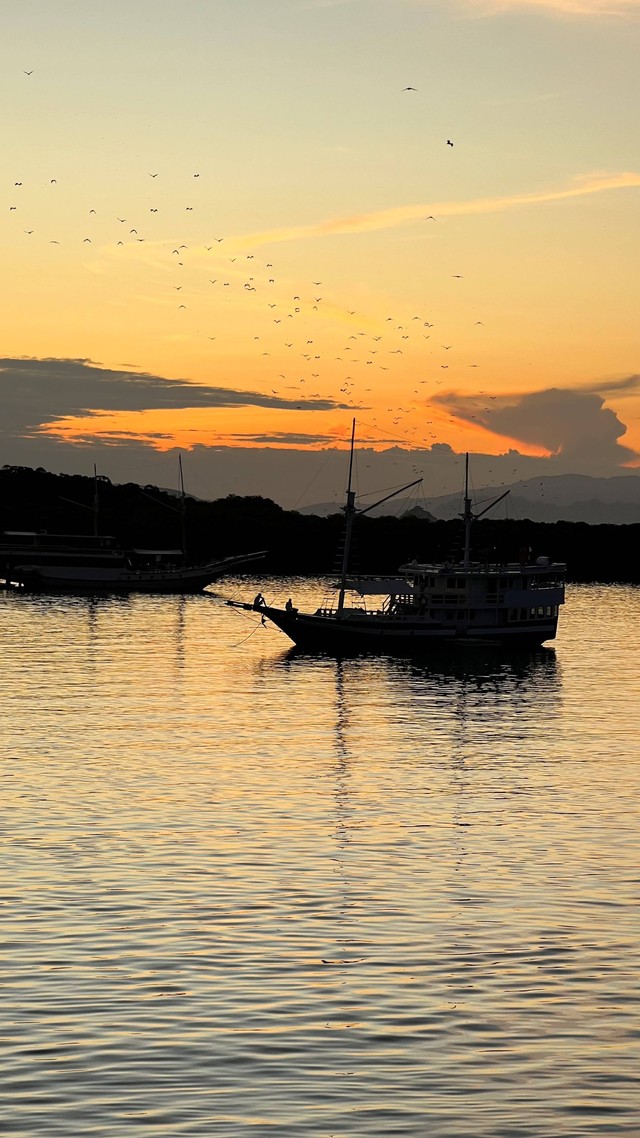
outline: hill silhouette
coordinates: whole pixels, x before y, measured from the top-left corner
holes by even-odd
[[[509,485],[505,484],[482,486],[475,489],[474,498],[489,501],[509,489],[509,496],[502,505],[498,516],[542,522],[577,521],[595,525],[604,523],[627,524],[640,523],[640,475],[631,473],[606,478],[575,474],[538,476],[519,480]],[[461,508],[461,491],[426,499],[423,506],[437,518],[448,519],[456,517]],[[380,516],[385,513],[399,515],[415,506],[415,499],[399,498],[372,511],[372,516]],[[322,502],[303,508],[302,512],[326,515],[335,511],[335,503]]]

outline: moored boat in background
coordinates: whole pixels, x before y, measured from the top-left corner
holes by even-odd
[[[184,563],[182,551],[178,549],[124,549],[110,536],[59,535],[12,531],[0,535],[0,575],[8,586],[34,592],[128,593],[133,592],[178,593],[197,593],[229,572],[265,556],[263,551],[227,556],[193,565]]]

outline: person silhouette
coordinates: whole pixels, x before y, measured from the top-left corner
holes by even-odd
[[[263,596],[261,592],[258,592],[254,599],[253,606],[255,608],[259,608],[265,606],[265,601]]]

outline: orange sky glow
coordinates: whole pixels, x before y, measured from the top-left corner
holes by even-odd
[[[14,438],[30,440],[36,460],[38,439],[79,447],[135,445],[150,453],[214,446],[320,449],[344,445],[354,415],[367,446],[421,449],[439,443],[491,455],[514,448],[524,455],[578,454],[586,462],[589,436],[613,467],[634,468],[640,452],[640,403],[637,320],[640,171],[628,108],[637,105],[638,4],[595,2],[397,4],[403,17],[378,0],[368,3],[367,57],[351,69],[362,26],[350,4],[262,7],[245,0],[224,18],[197,5],[189,22],[171,18],[157,31],[153,55],[143,59],[121,41],[109,15],[92,0],[72,42],[50,34],[51,12],[41,0],[31,0],[11,17],[11,51],[5,46],[0,86],[8,115],[0,203],[5,269],[0,286],[5,376],[20,372],[20,361],[87,361],[87,385],[54,399],[55,378],[20,387],[6,378],[16,408]],[[524,412],[529,398],[563,391],[563,429],[535,428]],[[100,403],[94,367],[120,374],[119,396]],[[128,397],[126,378],[157,376],[162,395]],[[141,40],[155,9],[142,0],[130,17]],[[171,380],[194,389],[194,400],[166,395]],[[198,70],[203,42],[217,45],[204,73]],[[572,392],[582,431],[576,443],[571,404]]]

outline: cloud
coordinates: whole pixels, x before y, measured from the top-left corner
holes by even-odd
[[[324,434],[277,432],[269,433],[243,433],[235,432],[225,435],[225,439],[233,441],[233,445],[239,445],[254,444],[260,446],[274,445],[286,447],[329,445],[335,445],[336,440],[335,435]]]
[[[610,16],[621,17],[632,15],[640,9],[640,0],[468,0],[468,5],[487,14],[493,14],[505,11],[541,9],[551,13],[584,17]]]
[[[499,436],[544,448],[554,457],[561,456],[565,460],[602,466],[620,466],[638,459],[637,452],[618,443],[627,429],[614,411],[604,406],[606,395],[634,389],[640,386],[640,376],[631,376],[626,379],[607,381],[599,385],[589,383],[578,389],[551,388],[521,395],[491,397],[451,393],[437,394],[432,400],[463,421],[472,422]]]
[[[3,415],[2,433],[6,436],[39,436],[49,426],[71,417],[92,417],[102,412],[200,408],[222,408],[246,406],[280,409],[330,410],[349,406],[330,399],[294,398],[208,385],[197,385],[184,380],[173,380],[151,374],[102,368],[87,359],[34,359],[0,358],[0,389],[2,393]]]
[[[496,213],[522,206],[542,204],[616,190],[640,187],[640,172],[621,172],[612,174],[592,174],[576,180],[569,186],[564,188],[516,195],[448,202],[414,204],[338,218],[308,225],[262,231],[245,236],[240,240],[250,246],[299,240],[322,235],[364,232],[394,228],[410,222],[424,219],[425,213],[440,217]]]

